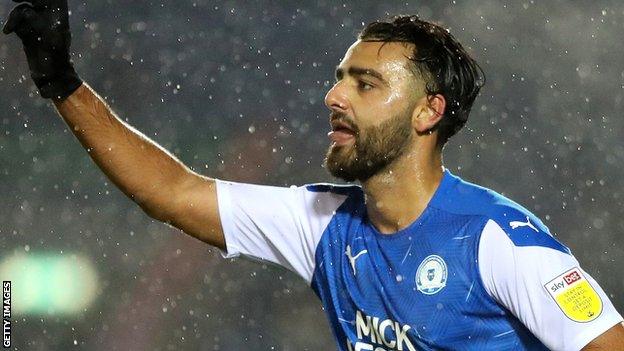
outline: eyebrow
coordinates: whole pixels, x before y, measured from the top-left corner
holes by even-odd
[[[373,77],[381,81],[384,85],[388,85],[388,83],[383,77],[381,73],[373,69],[364,68],[355,66],[347,68],[347,74],[354,76],[361,76],[365,75]],[[344,74],[344,70],[337,65],[335,72],[335,77],[338,79],[342,78]]]

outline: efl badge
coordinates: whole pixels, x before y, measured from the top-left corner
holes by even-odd
[[[600,297],[584,276],[579,268],[574,268],[555,278],[544,286],[549,293],[566,316],[576,322],[589,322],[597,318],[602,312],[603,305]]]
[[[424,259],[417,269],[416,278],[416,285],[418,290],[427,295],[434,295],[446,286],[447,278],[447,266],[444,260],[440,256],[434,255],[430,255]]]

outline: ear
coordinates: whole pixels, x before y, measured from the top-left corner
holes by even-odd
[[[412,123],[414,128],[419,134],[428,132],[442,119],[445,109],[446,102],[444,97],[441,94],[429,95],[422,97],[418,104],[414,110],[412,118]]]

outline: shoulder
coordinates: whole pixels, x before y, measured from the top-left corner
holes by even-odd
[[[229,188],[241,191],[245,191],[261,193],[312,193],[321,195],[322,194],[332,194],[348,196],[356,196],[364,193],[359,185],[323,183],[312,183],[299,186],[295,185],[287,186],[278,186],[257,184],[228,181],[219,179],[215,179],[218,188]]]
[[[442,199],[437,204],[441,209],[458,214],[478,216],[483,218],[484,222],[491,221],[493,225],[484,226],[484,231],[497,226],[511,241],[516,247],[538,246],[551,248],[569,254],[569,249],[556,240],[552,235],[548,227],[535,215],[523,206],[491,189],[465,181],[458,177],[451,175],[452,185],[448,186]]]
[[[335,209],[332,213],[334,216],[338,214],[350,216],[358,216],[362,214],[364,210],[364,194],[362,189],[359,185],[323,183],[314,183],[312,184],[307,184],[301,187],[306,193],[305,197],[312,201],[314,205],[324,207],[329,202],[335,202],[340,204],[336,207],[330,206]]]
[[[308,191],[316,193],[332,193],[341,195],[352,196],[357,196],[363,193],[361,187],[357,185],[349,184],[318,183],[312,183],[310,184],[306,184],[301,187],[304,188]]]

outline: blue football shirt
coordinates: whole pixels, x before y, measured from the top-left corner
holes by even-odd
[[[227,257],[244,256],[262,259],[284,266],[303,277],[320,298],[341,351],[382,350],[578,350],[622,319],[598,284],[583,270],[568,248],[555,240],[546,226],[529,211],[494,191],[466,182],[446,170],[438,188],[421,216],[407,227],[393,234],[381,234],[368,220],[363,191],[359,186],[324,184],[315,184],[288,188],[217,181],[219,209],[226,240]]]

